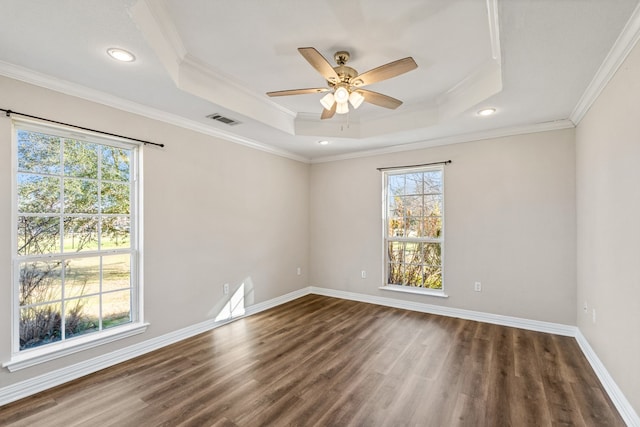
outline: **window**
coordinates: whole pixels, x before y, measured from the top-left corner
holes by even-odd
[[[97,340],[141,324],[138,296],[137,174],[138,146],[124,141],[97,137],[92,134],[80,135],[56,128],[45,127],[29,123],[15,122],[14,227],[14,346],[14,355],[47,352]]]
[[[443,261],[442,257],[444,240],[443,227],[444,220],[443,166],[420,168],[384,172],[385,203],[384,216],[384,229],[386,288],[394,290],[404,290],[443,294]]]

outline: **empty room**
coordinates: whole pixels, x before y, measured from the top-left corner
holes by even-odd
[[[640,110],[640,2],[636,0],[329,0],[210,0],[0,0],[0,426],[603,426],[640,426]]]

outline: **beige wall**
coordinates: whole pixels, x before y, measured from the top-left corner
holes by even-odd
[[[637,45],[578,126],[576,131],[577,173],[577,284],[578,326],[637,413],[640,412],[640,254],[640,47]],[[596,312],[596,323],[591,319],[594,308]],[[587,313],[582,312],[585,301],[588,305]]]
[[[308,279],[308,202],[309,166],[304,164],[86,101],[5,78],[0,78],[1,107],[35,115],[166,144],[166,148],[144,147],[144,217],[145,319],[151,323],[146,333],[13,373],[0,369],[0,386],[4,386],[194,324],[211,319],[223,298],[222,287],[225,282],[235,287],[249,278],[254,290],[247,300],[257,303],[271,299],[306,286]],[[11,121],[0,116],[0,261],[0,362],[10,359],[11,249]],[[302,276],[297,276],[296,267],[302,267]]]
[[[544,321],[575,325],[576,313],[575,242],[575,159],[574,131],[570,129],[509,137],[357,159],[315,164],[311,167],[311,232],[311,285],[346,291]],[[452,164],[445,167],[445,289],[449,299],[379,290],[383,282],[382,261],[381,174],[376,167],[425,163],[452,159]],[[473,292],[474,281],[482,281],[483,292]],[[361,279],[360,271],[367,270],[367,279]]]

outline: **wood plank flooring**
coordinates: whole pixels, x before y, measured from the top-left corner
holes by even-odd
[[[31,397],[0,407],[0,426],[437,426],[621,426],[625,425],[573,339],[559,336],[319,296],[310,295],[186,340]]]

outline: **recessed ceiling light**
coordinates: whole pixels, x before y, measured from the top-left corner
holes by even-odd
[[[496,110],[495,108],[485,108],[487,109],[483,109],[477,112],[477,115],[482,116],[488,116],[493,114],[497,111]]]
[[[328,145],[329,143],[329,141],[327,140],[322,140],[317,142],[321,145]]]
[[[108,55],[115,59],[119,61],[126,62],[131,62],[135,61],[135,56],[131,53],[125,50],[118,48],[109,48],[107,51]]]

